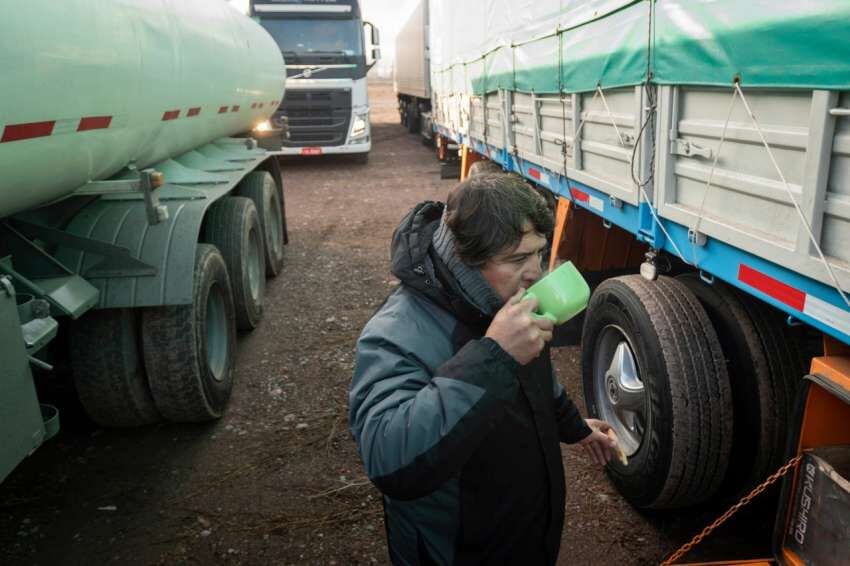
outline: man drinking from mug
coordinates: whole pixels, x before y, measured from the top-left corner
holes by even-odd
[[[389,551],[393,564],[553,564],[557,558],[564,518],[565,484],[559,442],[582,444],[600,466],[611,458],[614,444],[606,435],[607,423],[583,418],[554,376],[547,344],[552,338],[552,322],[534,315],[535,299],[521,300],[526,288],[542,276],[541,260],[554,219],[543,198],[518,177],[504,174],[485,174],[468,178],[451,191],[445,204],[425,201],[408,213],[394,233],[391,252],[392,270],[402,283],[364,328],[357,344],[356,367],[350,390],[350,426],[370,479],[383,492]]]

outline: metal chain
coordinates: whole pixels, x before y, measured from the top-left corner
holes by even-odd
[[[661,563],[661,566],[670,566],[687,553],[718,527],[724,523],[742,507],[746,505],[754,498],[759,495],[798,464],[804,455],[800,454],[790,460],[769,477],[762,483],[756,487],[718,518],[705,528],[688,542],[677,550],[669,557]]]

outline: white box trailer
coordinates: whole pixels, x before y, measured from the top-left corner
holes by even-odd
[[[431,107],[430,64],[428,40],[428,0],[419,0],[398,33],[395,45],[395,58],[393,68],[393,83],[397,98],[401,122],[412,134],[420,130],[424,124],[430,125],[429,118]],[[427,128],[426,135],[430,134],[430,128]]]
[[[582,338],[583,381],[589,413],[611,420],[629,456],[630,465],[609,464],[609,474],[622,493],[638,507],[684,507],[723,494],[740,494],[781,465],[794,394],[820,334],[843,348],[850,343],[850,43],[850,3],[834,0],[791,3],[721,0],[572,0],[455,2],[431,0],[429,13],[434,131],[529,179],[558,198],[558,221],[553,246],[599,281],[585,316]],[[645,274],[607,278],[613,270]]]

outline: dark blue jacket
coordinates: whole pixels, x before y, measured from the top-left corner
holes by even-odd
[[[350,390],[350,426],[369,477],[385,495],[385,515],[390,553],[393,564],[553,564],[557,557],[564,517],[565,486],[559,442],[576,442],[591,432],[553,375],[548,348],[535,360],[522,367],[492,339],[483,337],[491,320],[468,302],[430,243],[444,207],[441,203],[423,202],[407,215],[392,237],[392,272],[403,282],[365,326],[357,345],[356,367]]]

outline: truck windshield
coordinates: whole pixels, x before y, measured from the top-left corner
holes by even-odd
[[[359,20],[341,19],[268,19],[261,22],[263,26],[274,38],[284,53],[290,52],[298,55],[321,54],[331,54],[351,56],[362,56],[361,25]]]

